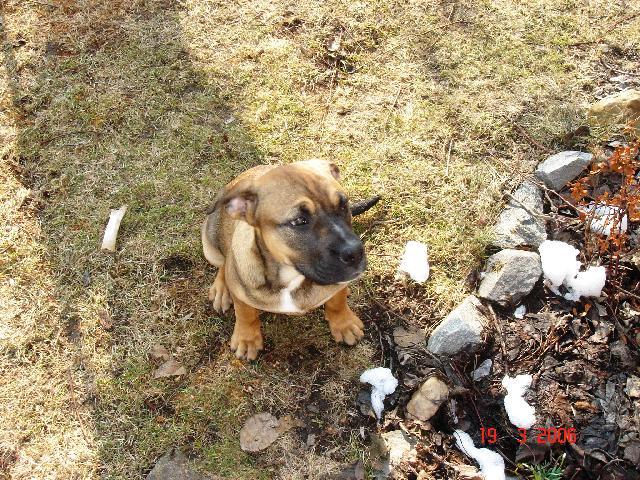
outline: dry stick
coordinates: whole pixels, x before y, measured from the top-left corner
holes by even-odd
[[[503,194],[508,197],[509,197],[509,199],[516,203],[523,209],[532,216],[536,218],[539,218],[543,220],[550,220],[554,218],[552,216],[546,215],[542,213],[536,213],[531,210],[519,200],[513,196],[513,195],[506,191],[504,191]]]
[[[402,89],[402,85],[400,85],[396,94],[394,100],[387,116],[384,124],[385,128],[386,129],[389,123],[390,118],[394,111],[397,105],[399,97],[401,93]]]
[[[496,328],[500,337],[501,346],[503,357],[506,361],[506,345],[504,341],[504,338],[501,326],[500,325],[499,321],[491,305],[487,305],[487,307],[489,311],[496,326]]]
[[[452,147],[454,142],[454,138],[451,138],[449,143],[448,150],[446,158],[446,165],[445,176],[448,177],[449,175],[449,168],[451,155]]]
[[[606,68],[616,73],[625,75],[634,76],[640,76],[640,74],[637,73],[620,70],[608,64],[601,57],[600,62],[605,68]]]
[[[533,145],[547,153],[551,153],[553,151],[536,140],[521,126],[507,117],[503,116],[504,119],[508,121],[511,125],[519,131],[521,135]]]

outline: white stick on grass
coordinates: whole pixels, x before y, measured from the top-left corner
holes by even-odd
[[[127,209],[126,204],[118,209],[111,210],[108,223],[105,230],[101,248],[102,250],[106,250],[111,252],[115,252],[116,240],[121,221]]]

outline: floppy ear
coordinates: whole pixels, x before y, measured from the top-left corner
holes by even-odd
[[[257,204],[257,194],[251,181],[241,181],[232,185],[220,193],[212,206],[207,211],[208,214],[219,208],[224,208],[232,218],[245,220],[249,224],[253,225],[255,218],[255,211]]]
[[[340,174],[339,169],[334,163],[324,160],[317,159],[313,159],[300,162],[301,165],[312,170],[321,175],[330,176],[337,181],[341,180],[340,179]]]

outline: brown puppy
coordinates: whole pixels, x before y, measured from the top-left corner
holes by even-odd
[[[233,302],[236,318],[234,330],[230,344],[238,358],[253,360],[264,346],[258,311],[299,315],[324,304],[326,317],[334,340],[352,345],[363,337],[363,324],[347,304],[348,282],[358,277],[366,267],[363,245],[351,228],[351,215],[347,197],[338,182],[339,174],[336,166],[326,161],[311,160],[280,166],[259,166],[246,171],[228,184],[217,196],[202,227],[203,252],[207,260],[219,269],[215,280],[208,293],[216,311],[226,311]]]

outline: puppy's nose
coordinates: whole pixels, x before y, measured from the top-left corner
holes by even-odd
[[[362,243],[359,241],[352,241],[346,243],[341,249],[339,255],[340,260],[345,264],[350,266],[354,266],[358,265],[361,261],[364,254],[364,249]]]

